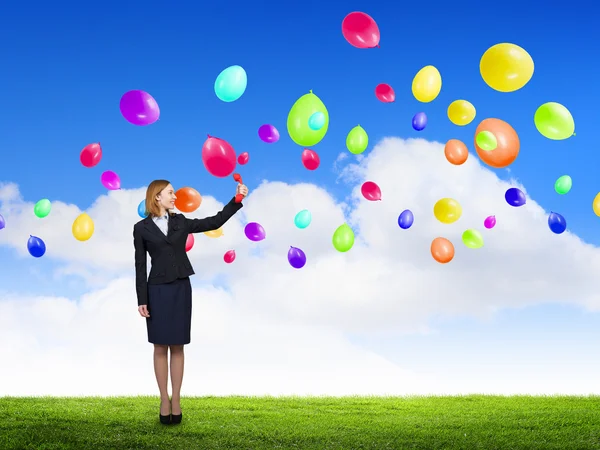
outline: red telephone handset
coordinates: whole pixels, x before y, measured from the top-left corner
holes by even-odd
[[[242,178],[240,174],[236,173],[234,173],[233,176],[234,180],[240,184],[243,184]],[[243,200],[244,196],[245,195],[240,194],[236,194],[235,198],[235,202],[238,203],[239,203]]]

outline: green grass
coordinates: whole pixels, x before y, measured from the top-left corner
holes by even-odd
[[[158,422],[159,402],[156,397],[96,397],[74,398],[40,397],[0,397],[0,449],[78,449],[184,449],[188,450],[247,449],[428,449],[502,449],[587,450],[600,449],[600,397],[544,396],[498,396],[471,395],[432,397],[228,397],[182,398],[183,424],[164,426]]]

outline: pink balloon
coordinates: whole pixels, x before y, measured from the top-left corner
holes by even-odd
[[[484,227],[487,229],[493,229],[496,224],[496,220],[495,216],[490,216],[486,218],[484,222]]]
[[[83,166],[89,168],[96,166],[100,161],[102,157],[102,149],[99,143],[93,143],[85,146],[82,150],[80,154],[80,160]]]
[[[231,175],[235,169],[236,165],[236,155],[232,146],[226,141],[209,135],[202,147],[202,160],[205,167],[211,175],[222,178]]]
[[[320,159],[318,155],[315,151],[308,149],[304,149],[302,153],[301,160],[302,158],[302,163],[306,169],[311,170],[315,170],[319,167],[320,163]]]
[[[361,192],[365,199],[372,201],[381,201],[381,192],[380,187],[375,183],[370,181],[366,181],[361,187]]]
[[[383,83],[377,85],[375,89],[375,94],[378,100],[384,103],[390,103],[395,101],[395,93],[393,88],[387,84]]]
[[[235,261],[236,255],[235,250],[230,250],[225,253],[223,258],[225,262],[225,263],[230,264]]]
[[[101,176],[101,181],[104,186],[105,187],[110,190],[117,190],[121,189],[121,182],[119,176],[115,172],[111,171],[104,171]]]
[[[377,24],[373,18],[367,14],[362,12],[351,12],[343,19],[342,26],[342,32],[345,39],[353,46],[359,48],[370,48],[379,47],[380,37],[380,31]]]
[[[237,160],[238,162],[238,164],[243,165],[247,164],[249,160],[249,154],[248,152],[244,152],[239,155]]]
[[[185,246],[185,250],[186,252],[190,251],[193,247],[195,242],[194,237],[192,233],[189,233],[187,237]]]

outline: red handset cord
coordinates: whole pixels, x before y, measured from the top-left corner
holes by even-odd
[[[243,184],[243,182],[240,174],[236,173],[233,175],[234,180],[240,184]],[[236,194],[235,199],[235,203],[239,203],[243,200],[244,196],[245,195],[240,194]]]

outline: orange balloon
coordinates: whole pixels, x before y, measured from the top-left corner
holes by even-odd
[[[465,144],[461,141],[457,139],[451,139],[446,143],[444,151],[446,159],[452,164],[457,165],[461,165],[465,163],[468,157],[468,150]]]
[[[432,241],[431,248],[431,253],[433,258],[438,262],[444,264],[449,262],[453,259],[455,254],[455,250],[453,245],[448,239],[441,237],[437,237]]]
[[[184,187],[177,190],[175,194],[177,198],[176,197],[175,204],[176,208],[182,212],[189,213],[194,212],[200,205],[202,201],[202,198],[198,191],[190,187]]]
[[[486,164],[494,168],[504,168],[513,163],[519,154],[520,146],[520,140],[515,130],[508,123],[496,118],[489,118],[482,121],[478,126],[475,132],[474,145],[480,159]],[[483,150],[477,145],[476,140],[477,135],[483,131],[490,131],[496,138],[497,142],[497,146],[494,150],[488,151]]]

